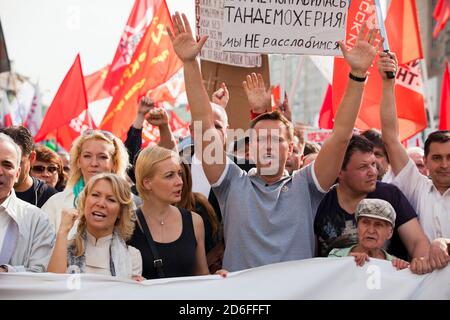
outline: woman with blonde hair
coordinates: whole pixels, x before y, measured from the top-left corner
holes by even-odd
[[[136,186],[143,203],[136,212],[138,224],[129,243],[141,251],[143,262],[143,276],[147,279],[169,277],[177,277],[209,274],[206,259],[204,243],[204,227],[202,219],[197,213],[184,209],[176,207],[172,204],[181,202],[183,183],[179,156],[175,152],[158,146],[143,149],[136,160]]]
[[[70,209],[77,208],[76,203],[80,193],[92,177],[100,173],[115,173],[122,178],[126,178],[126,170],[129,165],[128,154],[121,140],[116,137],[110,132],[98,130],[85,130],[73,143],[70,153],[70,175],[66,187],[63,192],[58,193],[53,196],[43,205],[42,210],[48,214],[51,222],[57,231],[60,224],[61,218],[61,213],[63,208]]]
[[[142,270],[142,261],[140,253],[137,249],[126,245],[126,241],[132,236],[135,225],[134,220],[134,210],[131,193],[128,183],[122,178],[114,174],[104,173],[91,178],[79,196],[79,204],[78,209],[63,209],[61,221],[57,235],[56,242],[48,267],[48,272],[61,273],[95,273],[142,280],[141,276]],[[79,221],[74,239],[68,241],[68,234],[77,218]]]

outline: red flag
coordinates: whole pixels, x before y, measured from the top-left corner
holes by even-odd
[[[181,120],[178,116],[174,110],[168,111],[169,115],[169,124],[172,132],[175,137],[184,137],[189,135],[189,123]],[[143,125],[142,142],[142,147],[145,147],[149,145],[153,145],[158,143],[160,136],[158,127],[152,126],[146,120]]]
[[[89,128],[96,129],[95,125],[92,120],[88,116],[88,110],[86,109],[78,116],[74,118],[67,124],[57,129],[55,134],[56,140],[65,150],[69,151],[71,147],[74,140],[85,130]]]
[[[110,131],[120,138],[124,138],[135,117],[138,105],[138,99],[149,90],[154,88],[170,79],[181,67],[182,63],[175,54],[170,39],[166,30],[166,26],[172,27],[169,11],[164,1],[163,2],[135,52],[129,65],[125,70],[119,82],[119,87],[100,125],[101,129]]]
[[[423,130],[426,126],[426,118],[422,88],[422,81],[418,59],[400,66],[396,77],[396,101],[399,125],[400,139],[404,140]],[[417,16],[412,10],[401,13],[397,5],[391,6],[387,16],[395,22],[387,21],[386,24],[389,43],[403,44],[407,43],[408,50],[417,54],[421,54],[420,37],[416,34]],[[361,109],[355,126],[362,131],[371,128],[381,129],[379,108],[382,90],[382,82],[375,62],[369,70],[370,75],[365,87]],[[351,1],[348,17],[346,45],[353,46],[363,21],[376,19],[375,11],[373,5],[373,0],[368,0],[363,2]],[[345,90],[350,69],[342,58],[335,58],[334,65],[332,102],[335,115]],[[410,59],[419,58],[420,56],[414,57],[397,46],[397,50],[401,51],[402,59]],[[413,19],[398,17],[398,15],[413,14]],[[395,27],[405,29],[399,33],[392,29]],[[404,4],[404,8],[412,8],[415,6]],[[405,25],[405,21],[415,21],[410,25]],[[410,38],[409,42],[404,40],[406,34]],[[401,21],[402,25],[396,25],[395,21]],[[404,37],[398,40],[399,35]],[[405,3],[412,0],[404,0]]]
[[[38,142],[44,139],[47,134],[58,128],[70,123],[72,119],[78,117],[83,111],[87,109],[88,105],[86,92],[79,54],[78,54],[72,66],[60,86],[51,104],[46,113],[40,129],[35,137],[35,141]]]
[[[91,102],[109,97],[111,97],[109,93],[103,89],[103,87],[110,65],[107,65],[101,69],[89,75],[84,77],[87,92],[88,102]]]
[[[188,136],[190,134],[189,129],[189,122],[185,122],[178,117],[177,113],[173,110],[172,109],[170,122],[169,124],[173,133],[175,137],[179,136],[184,137]]]
[[[433,16],[436,21],[436,25],[434,30],[433,33],[434,38],[438,38],[437,37],[440,31],[444,29],[446,23],[450,16],[450,0],[439,0],[437,4],[433,13]]]
[[[439,130],[450,130],[450,78],[448,66],[448,60],[446,63],[442,81],[441,97],[440,104],[440,113]]]
[[[163,0],[136,0],[133,7],[122,35],[113,60],[108,70],[107,76],[104,83],[104,90],[112,94],[115,92],[124,71],[131,61],[135,51],[152,20],[154,15],[158,10]]]
[[[332,99],[332,86],[329,84],[326,92],[320,112],[319,117],[319,128],[324,129],[333,129],[334,123],[334,117]]]
[[[5,127],[9,127],[13,125],[12,118],[10,113],[9,113],[5,115],[3,121]]]
[[[181,94],[185,93],[185,86],[183,78],[173,77],[172,79],[154,89],[146,94],[151,97],[153,101],[158,102],[166,102],[172,105],[176,104],[176,101]]]
[[[399,64],[404,64],[417,59],[422,59],[423,55],[420,37],[420,32],[418,23],[416,6],[414,0],[404,0],[400,1],[391,1],[385,23],[390,49],[391,51],[396,53]]]
[[[152,90],[147,93],[153,100],[158,107],[162,107],[162,103],[169,104],[174,108],[177,103],[178,98],[183,94],[185,94],[185,86],[182,77],[175,75],[172,79]],[[174,110],[168,111],[169,115],[169,124],[174,135],[185,136],[189,135],[189,123],[185,123],[179,118]],[[156,144],[159,140],[159,130],[145,121],[143,126],[142,139],[142,148],[152,144]]]
[[[272,87],[271,94],[271,102],[272,110],[277,110],[280,103],[281,97],[281,90],[280,85],[279,85]]]

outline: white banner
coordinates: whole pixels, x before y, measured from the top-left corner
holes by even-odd
[[[362,267],[357,267],[352,256],[345,258],[319,258],[275,264],[228,274],[227,279],[214,275],[208,276],[164,279],[145,281],[141,283],[105,276],[91,274],[73,275],[66,274],[0,273],[0,300],[13,299],[84,299],[88,300],[103,299],[198,300],[244,300],[339,299],[443,299],[450,300],[450,267],[425,275],[414,275],[408,269],[397,271],[389,261],[373,259]]]
[[[240,67],[260,67],[262,63],[262,58],[260,54],[247,54],[226,52],[222,50],[222,44],[223,6],[224,0],[196,0],[196,35],[199,36],[207,35],[208,39],[205,44],[201,52],[200,56],[202,60],[210,61],[218,63],[232,65]]]
[[[349,0],[224,0],[223,31],[223,50],[227,51],[242,52],[321,55],[341,55],[337,42],[345,39],[347,13],[349,5]]]

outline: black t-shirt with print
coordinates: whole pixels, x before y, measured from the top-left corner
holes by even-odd
[[[318,240],[318,255],[325,258],[331,250],[335,248],[342,248],[357,244],[358,240],[356,222],[354,214],[350,214],[340,207],[338,200],[336,188],[332,188],[325,196],[318,208],[314,223],[314,230]],[[368,194],[366,198],[375,198],[382,199],[390,203],[396,211],[396,218],[394,231],[393,235],[386,248],[387,252],[397,257],[405,260],[409,260],[408,253],[399,236],[397,229],[403,224],[418,216],[402,192],[396,186],[381,182],[377,182],[375,191]]]

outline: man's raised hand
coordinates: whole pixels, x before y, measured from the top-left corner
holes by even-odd
[[[358,36],[355,46],[351,49],[348,50],[343,42],[339,40],[339,45],[345,59],[351,68],[351,72],[354,76],[361,77],[365,77],[368,70],[372,64],[376,56],[378,51],[381,47],[385,39],[381,39],[377,46],[374,45],[378,31],[378,29],[372,29],[366,30],[367,28],[366,23],[363,23]]]
[[[175,51],[177,55],[184,63],[195,60],[195,59],[200,52],[208,37],[203,35],[197,43],[193,36],[191,28],[187,18],[185,14],[180,15],[177,11],[176,14],[172,16],[172,18],[174,29],[174,34],[168,26],[167,31],[172,42]]]

